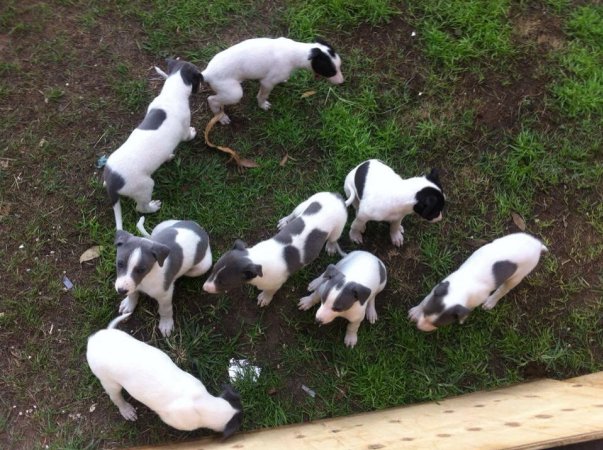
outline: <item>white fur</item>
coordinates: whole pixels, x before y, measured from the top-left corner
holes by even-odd
[[[458,269],[443,280],[449,282],[448,293],[444,298],[445,309],[459,305],[472,310],[481,304],[484,309],[492,309],[500,299],[518,284],[535,268],[539,261],[542,252],[548,251],[541,241],[525,233],[514,233],[495,240],[481,247],[472,254]],[[409,310],[409,318],[417,323],[417,327],[424,331],[431,331],[436,328],[432,322],[433,318],[426,317],[423,311],[423,307],[432,294],[433,289],[421,303]],[[497,289],[492,271],[493,264],[500,261],[509,261],[518,265],[516,272]]]
[[[345,346],[354,347],[357,342],[357,331],[365,316],[372,325],[377,319],[377,313],[375,307],[375,296],[385,288],[386,280],[381,283],[379,268],[380,260],[369,252],[361,251],[352,251],[337,263],[336,267],[345,277],[345,283],[355,282],[372,290],[370,296],[362,305],[355,301],[352,307],[344,311],[333,311],[333,305],[342,289],[332,288],[328,296],[318,309],[315,317],[320,324],[328,324],[339,316],[349,320],[344,340]],[[309,284],[308,289],[312,294],[299,300],[298,306],[300,310],[307,310],[321,301],[321,289],[327,281],[323,273]]]
[[[293,71],[299,68],[311,69],[311,62],[308,57],[312,48],[319,48],[326,52],[328,47],[317,43],[303,43],[282,37],[277,39],[263,38],[256,38],[243,41],[215,55],[202,73],[204,79],[216,93],[208,98],[209,107],[215,115],[222,112],[225,105],[230,105],[238,103],[244,94],[240,83],[246,80],[260,80],[260,89],[257,96],[258,106],[267,111],[271,106],[267,99],[275,85],[287,81]],[[341,61],[337,53],[335,58],[331,58],[337,71],[336,75],[328,79],[331,83],[339,84],[345,81],[340,69]],[[231,122],[228,116],[224,114],[220,121],[223,125]]]
[[[209,394],[201,381],[178,368],[165,353],[132,337],[126,333],[112,328],[130,314],[126,314],[114,320],[107,329],[99,331],[88,338],[86,357],[91,370],[100,381],[103,387],[124,418],[133,421],[137,419],[136,409],[122,397],[121,389],[125,389],[134,398],[156,412],[165,423],[179,430],[192,430],[202,427],[222,432],[226,425],[237,412],[227,400]]]
[[[142,213],[152,213],[158,211],[161,206],[161,200],[152,200],[152,194],[154,182],[151,176],[163,163],[172,159],[176,148],[180,142],[192,140],[196,135],[196,129],[190,126],[191,118],[189,99],[192,88],[184,83],[178,72],[167,78],[160,93],[150,104],[147,109],[147,113],[152,109],[163,109],[166,113],[166,118],[159,128],[155,130],[142,130],[137,128],[131,133],[126,142],[109,156],[106,166],[124,178],[126,184],[118,191],[119,195],[129,197],[136,201],[136,210]],[[120,200],[113,206],[117,230],[123,229],[123,223]]]
[[[354,180],[357,169],[361,164],[355,167],[346,177],[344,184],[344,190],[347,197],[346,206],[353,205],[356,210],[356,217],[350,226],[349,237],[354,243],[363,243],[362,235],[365,231],[367,221],[386,221],[390,223],[390,234],[391,242],[398,247],[402,245],[404,229],[401,222],[405,216],[413,213],[413,207],[416,203],[415,194],[420,190],[426,187],[433,187],[439,190],[437,186],[423,176],[403,179],[388,166],[378,160],[370,160],[371,165],[367,176],[362,199],[359,199]],[[441,220],[442,214],[431,222]]]

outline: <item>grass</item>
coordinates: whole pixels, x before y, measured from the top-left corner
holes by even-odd
[[[0,383],[0,447],[100,448],[185,440],[205,434],[173,431],[142,406],[138,423],[124,423],[84,361],[86,338],[111,320],[119,301],[114,289],[113,217],[94,166],[99,156],[115,150],[135,125],[159,87],[149,68],[176,54],[204,66],[214,53],[239,40],[254,35],[285,35],[306,40],[322,34],[342,55],[346,83],[335,87],[300,70],[271,94],[272,110],[260,111],[255,103],[256,82],[246,83],[242,102],[229,108],[234,124],[212,130],[212,141],[233,147],[261,165],[240,174],[225,164],[226,156],[207,148],[199,138],[179,146],[175,159],[155,172],[155,196],[164,202],[161,211],[147,217],[147,229],[168,218],[192,218],[209,231],[215,261],[239,237],[252,244],[273,235],[277,220],[317,190],[341,191],[346,173],[367,158],[381,158],[405,178],[439,167],[448,201],[444,222],[432,225],[410,216],[404,220],[405,242],[401,250],[391,248],[386,224],[369,223],[364,247],[384,260],[388,269],[388,287],[377,299],[378,322],[361,324],[357,348],[344,348],[345,321],[317,328],[312,312],[299,312],[295,305],[311,278],[338,259],[324,255],[289,280],[266,311],[255,306],[257,291],[249,287],[231,295],[210,296],[201,292],[203,277],[178,281],[175,299],[176,333],[167,340],[158,335],[156,302],[143,298],[125,330],[166,352],[180,367],[201,378],[212,394],[226,381],[229,358],[246,358],[263,369],[257,382],[249,377],[236,382],[246,410],[245,430],[415,403],[513,383],[535,376],[568,377],[601,369],[602,257],[602,139],[601,7],[556,0],[541,2],[539,7],[560,24],[563,45],[552,49],[514,39],[514,19],[535,13],[522,2],[468,0],[411,2],[410,6],[384,0],[265,2],[222,0],[209,4],[197,1],[109,2],[91,9],[86,1],[70,0],[29,8],[11,1],[0,9],[0,23],[14,37],[15,53],[0,64],[0,99],[7,105],[0,128],[0,225],[8,232],[0,251],[8,281],[0,298],[0,333],[7,370]],[[465,324],[424,335],[408,323],[406,311],[484,242],[515,230],[512,213],[522,216],[529,232],[542,237],[550,250],[535,271],[492,311],[476,310]],[[205,90],[192,99],[193,123],[200,132],[209,118]],[[508,95],[523,76],[538,84],[526,99]],[[487,106],[505,116],[501,126],[477,125]],[[100,259],[79,265],[78,256],[91,245],[102,245]],[[123,200],[124,222],[131,232],[138,217],[131,201]],[[64,274],[74,282],[74,289],[66,292],[61,281]],[[80,28],[96,37],[85,44]],[[520,64],[528,59],[534,63],[528,74]],[[345,230],[343,249],[354,249]],[[499,101],[514,101],[507,109],[496,109]],[[20,89],[27,93],[30,103],[15,96]],[[301,384],[315,391],[314,399],[301,390]],[[18,417],[35,403],[39,411]],[[58,29],[52,26],[56,16],[63,21]]]

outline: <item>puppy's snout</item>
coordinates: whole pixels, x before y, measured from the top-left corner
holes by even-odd
[[[126,295],[128,293],[128,289],[122,288],[118,288],[117,291],[120,295]]]
[[[442,220],[443,216],[441,212],[440,213],[436,218],[435,218],[430,221],[432,223],[438,222]]]
[[[206,282],[205,282],[203,286],[203,290],[209,293],[217,293],[217,289],[215,285],[215,283],[208,281]]]
[[[344,81],[344,77],[342,73],[339,73],[334,76],[327,79],[333,84],[342,84]]]
[[[315,321],[318,325],[322,325],[323,323],[322,319],[321,319],[317,317],[316,319],[315,317]]]

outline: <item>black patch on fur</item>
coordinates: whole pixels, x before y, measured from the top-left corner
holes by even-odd
[[[366,180],[370,164],[370,161],[366,161],[360,165],[356,171],[354,178],[354,183],[356,187],[356,190],[359,200],[362,199],[366,182]]]
[[[298,235],[302,233],[305,227],[305,223],[301,217],[297,217],[280,230],[278,234],[273,237],[277,242],[284,244],[288,244],[292,243],[293,237],[294,235]]]
[[[338,73],[331,57],[323,52],[320,48],[313,48],[311,51],[308,59],[311,60],[311,65],[314,72],[324,77],[329,78],[334,76]]]
[[[209,243],[209,237],[206,231],[194,221],[179,221],[172,226],[175,228],[183,228],[193,232],[199,236],[200,240],[197,245],[197,246],[193,263],[195,265],[199,263],[204,257],[208,247]]]
[[[341,289],[345,283],[345,277],[334,264],[330,264],[322,275],[324,280],[318,289],[321,297],[321,302],[324,303],[328,297],[330,292],[334,288]]]
[[[171,59],[167,59],[166,61],[168,65],[168,75],[171,76],[179,71],[183,81],[188,86],[192,86],[192,93],[197,93],[200,83],[204,81],[201,71],[194,65],[186,61]]]
[[[141,130],[155,130],[159,129],[162,124],[165,120],[167,116],[166,112],[162,109],[158,108],[152,108],[146,115],[144,119],[137,128]]]
[[[328,49],[328,53],[334,58],[336,55],[336,53],[332,45],[327,42],[321,38],[317,37],[315,38],[315,42],[327,47]]]
[[[384,265],[381,261],[378,261],[379,268],[380,284],[382,284],[386,282],[386,269]]]
[[[112,206],[116,204],[119,199],[119,192],[125,185],[125,179],[120,175],[116,172],[112,170],[109,166],[105,166],[103,173],[103,179],[105,186],[107,192]]]
[[[239,394],[229,385],[226,384],[222,386],[224,390],[221,396],[224,399],[230,404],[232,408],[238,411],[233,416],[225,426],[223,432],[223,438],[225,439],[229,437],[233,434],[240,429],[242,423],[243,417],[243,411],[241,399]]]
[[[345,311],[351,308],[357,300],[362,305],[366,302],[372,291],[367,287],[355,282],[350,282],[345,285],[333,304],[333,311],[338,312]]]
[[[423,309],[424,316],[441,313],[444,309],[443,299],[448,293],[449,284],[448,280],[440,283],[435,287],[431,298],[427,302]]]
[[[310,263],[315,260],[318,256],[327,239],[328,233],[317,229],[315,229],[308,234],[304,247],[304,255],[303,264],[306,265]]]
[[[443,190],[439,177],[439,172],[436,168],[432,168],[430,174],[426,175],[426,179],[430,181],[440,188],[440,190]]]
[[[504,261],[499,261],[493,264],[492,271],[495,281],[496,289],[501,285],[509,278],[514,274],[517,269],[517,264],[507,260],[502,260]]]
[[[292,274],[302,268],[304,265],[301,260],[300,252],[295,246],[287,245],[283,250],[283,257],[287,265],[288,274]]]
[[[313,202],[304,210],[303,215],[312,215],[317,213],[322,209],[322,205],[318,202]]]
[[[137,287],[157,262],[161,267],[172,251],[169,247],[158,242],[140,238],[122,230],[117,230],[116,235],[115,244],[117,248],[116,261],[117,277],[124,275],[128,269],[128,262],[133,252],[138,248],[141,249],[139,262],[132,270],[130,276]]]
[[[437,218],[443,210],[445,203],[444,195],[441,191],[433,187],[425,187],[417,192],[415,196],[416,202],[413,208],[415,213],[427,220],[432,220]]]
[[[456,305],[444,311],[433,323],[434,326],[439,327],[455,323],[460,323],[470,314],[471,310],[461,305]]]
[[[163,290],[167,291],[176,278],[177,273],[181,270],[184,258],[182,247],[176,243],[176,237],[178,233],[177,229],[173,226],[163,230],[157,235],[153,237],[153,240],[158,242],[166,246],[171,249],[169,256],[165,261]]]

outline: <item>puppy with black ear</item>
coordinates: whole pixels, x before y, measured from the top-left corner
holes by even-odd
[[[120,196],[126,196],[136,201],[136,211],[143,213],[154,213],[160,209],[161,204],[160,200],[152,200],[154,182],[151,176],[163,163],[173,158],[176,147],[180,142],[192,140],[196,134],[196,129],[190,126],[191,118],[189,103],[190,94],[196,92],[202,79],[201,72],[192,64],[184,61],[168,59],[168,75],[161,92],[149,105],[144,119],[130,135],[124,144],[109,156],[103,174],[104,184],[113,207],[117,230],[123,229],[123,223]]]
[[[222,433],[225,438],[239,430],[242,422],[242,407],[239,394],[230,386],[224,386],[224,392],[218,397],[211,395],[200,380],[177,367],[168,355],[156,348],[142,342],[114,328],[131,314],[127,313],[114,319],[105,330],[100,330],[88,338],[86,358],[90,368],[122,415],[126,420],[135,421],[137,417],[135,408],[125,400],[121,392],[123,388],[133,397],[157,413],[163,422],[179,430],[191,431],[203,427]]]
[[[205,273],[211,268],[212,257],[208,234],[196,223],[192,221],[169,220],[159,223],[149,235],[144,228],[144,216],[138,223],[139,230],[144,237],[140,238],[122,230],[116,232],[115,244],[117,249],[116,263],[117,273],[115,288],[118,293],[126,296],[119,306],[119,313],[130,313],[134,311],[141,292],[157,300],[160,318],[159,328],[163,336],[169,336],[173,329],[174,323],[173,318],[172,299],[175,281],[181,276],[196,277]]]
[[[409,318],[417,324],[417,328],[423,331],[432,331],[442,326],[457,322],[463,323],[473,309],[480,305],[487,310],[492,309],[500,299],[518,284],[535,268],[539,261],[542,252],[548,251],[541,241],[525,233],[515,233],[495,240],[479,248],[454,272],[437,285],[433,289],[420,304],[409,310]]]
[[[225,253],[216,263],[203,288],[207,293],[219,293],[238,288],[244,284],[252,284],[262,291],[258,296],[258,306],[265,307],[270,303],[273,297],[290,276],[315,260],[324,246],[328,254],[343,253],[337,242],[347,221],[347,211],[339,193],[321,192],[314,195],[296,207],[291,214],[281,219],[278,224],[279,231],[276,235],[249,248],[242,240],[237,240],[232,250]]]
[[[365,231],[367,221],[386,221],[390,223],[390,236],[392,244],[399,247],[403,244],[403,235],[404,231],[401,222],[404,217],[414,212],[430,222],[436,222],[442,219],[442,213],[445,203],[445,199],[437,170],[433,169],[429,174],[425,176],[403,179],[388,166],[379,160],[374,159],[363,162],[353,169],[346,177],[344,184],[344,190],[347,196],[346,206],[353,205],[356,211],[356,217],[351,225],[349,233],[350,239],[356,243],[363,243],[362,235]]]
[[[345,345],[353,348],[357,342],[357,331],[365,316],[372,325],[377,319],[377,313],[375,307],[375,296],[384,289],[387,281],[385,266],[380,260],[369,252],[361,251],[355,251],[348,254],[335,265],[329,265],[324,273],[310,283],[307,290],[312,294],[301,299],[298,304],[299,310],[307,310],[320,301],[322,303],[316,314],[316,321],[321,325],[329,323],[338,317],[343,317],[349,321],[344,341]]]
[[[324,77],[333,84],[340,84],[345,80],[341,72],[341,59],[330,44],[318,39],[313,43],[301,43],[282,37],[277,39],[263,38],[256,38],[243,41],[215,55],[202,73],[204,80],[209,83],[215,94],[207,98],[210,108],[215,115],[224,111],[224,106],[238,103],[243,95],[242,82],[246,80],[259,80],[260,84],[257,101],[260,108],[267,110],[271,107],[268,98],[274,86],[288,80],[293,71],[300,68],[313,70],[316,75]],[[229,118],[225,113],[219,121],[223,124],[231,123]]]

